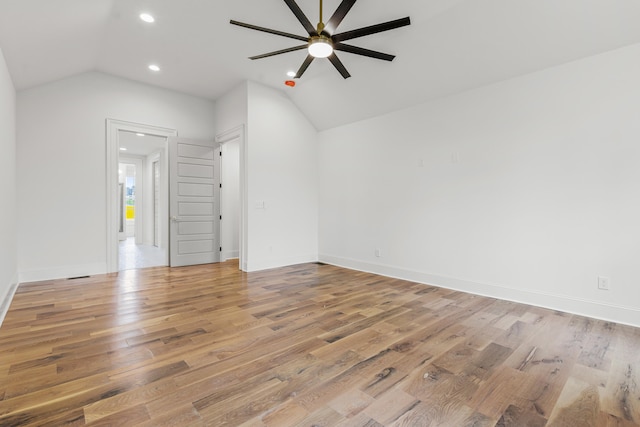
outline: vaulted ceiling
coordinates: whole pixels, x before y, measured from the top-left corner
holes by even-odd
[[[0,0],[0,44],[16,88],[21,90],[87,71],[94,70],[214,100],[246,79],[250,79],[284,91],[310,119],[318,129],[326,129],[621,47],[640,42],[640,0],[361,0],[356,3],[338,29],[344,31],[407,16],[411,16],[412,26],[357,39],[352,44],[398,56],[390,63],[342,52],[337,54],[353,76],[345,81],[327,60],[315,60],[294,89],[284,86],[287,70],[297,70],[307,54],[304,50],[254,61],[246,57],[297,45],[297,41],[229,25],[231,19],[305,36],[305,31],[282,0]],[[298,0],[298,4],[313,23],[318,22],[318,0]],[[325,18],[335,10],[341,0],[324,0]],[[146,24],[138,18],[140,12],[149,12],[157,18],[154,24]],[[151,63],[159,64],[161,71],[153,74],[147,67]]]

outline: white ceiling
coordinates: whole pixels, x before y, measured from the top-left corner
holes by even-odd
[[[640,42],[640,0],[359,0],[339,27],[339,32],[407,16],[411,16],[412,26],[349,41],[354,45],[398,55],[392,63],[339,52],[339,56],[353,77],[345,81],[327,60],[316,60],[292,89],[284,86],[287,70],[297,70],[307,53],[299,51],[250,62],[246,57],[297,45],[298,41],[229,25],[231,19],[302,35],[306,32],[282,0],[0,0],[0,43],[15,85],[20,90],[90,70],[94,70],[211,99],[215,99],[245,80],[250,79],[285,91],[319,129],[326,129],[610,50]],[[313,24],[318,20],[318,0],[297,0]],[[325,21],[339,4],[340,0],[325,0]],[[146,25],[137,16],[144,11],[152,13],[158,21]],[[160,65],[163,71],[154,74],[146,68],[152,62]]]

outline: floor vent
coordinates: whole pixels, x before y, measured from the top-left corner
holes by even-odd
[[[72,280],[88,278],[91,276],[86,275],[88,276],[83,276],[71,277],[66,280]]]

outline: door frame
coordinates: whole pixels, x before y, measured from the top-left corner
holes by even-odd
[[[107,273],[113,273],[118,271],[118,217],[119,213],[117,200],[118,196],[118,171],[119,149],[119,131],[137,132],[146,134],[166,137],[177,136],[178,132],[174,129],[114,119],[106,118],[106,219]]]
[[[240,213],[239,224],[239,268],[243,271],[247,271],[248,250],[248,220],[247,185],[248,181],[247,172],[248,171],[247,164],[248,159],[246,155],[245,128],[244,124],[221,133],[216,136],[215,141],[221,145],[227,142],[238,140],[239,144],[239,209]]]

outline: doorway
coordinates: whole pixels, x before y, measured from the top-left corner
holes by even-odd
[[[221,224],[220,228],[222,252],[222,260],[235,258],[239,258],[239,268],[247,272],[248,230],[247,191],[247,163],[245,140],[245,130],[244,125],[240,125],[216,136],[216,140],[221,146],[221,172],[223,184],[221,190]]]
[[[107,268],[110,273],[126,269],[168,265],[168,165],[167,137],[176,135],[177,131],[170,129],[116,120],[107,119]],[[125,235],[128,224],[129,236]]]
[[[118,171],[118,183],[123,193],[120,202],[122,206],[119,210],[120,228],[118,235],[118,271],[140,268],[167,266],[167,244],[163,240],[162,228],[159,211],[162,205],[160,189],[163,180],[167,179],[162,172],[161,163],[165,161],[167,138],[148,134],[119,130],[118,135],[119,146]]]
[[[222,186],[220,191],[221,213],[220,238],[221,236],[221,261],[239,258],[240,240],[240,148],[239,139],[237,138],[221,143],[220,148],[220,170]]]
[[[160,223],[160,210],[163,204],[160,188],[163,180],[167,179],[160,164],[166,161],[167,138],[148,134],[119,130],[118,134],[119,146],[118,181],[123,193],[121,203],[118,257],[118,271],[167,265],[167,249],[166,238],[161,231],[163,227]]]

